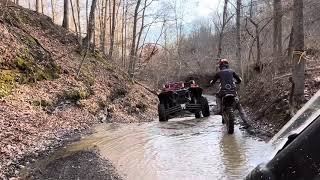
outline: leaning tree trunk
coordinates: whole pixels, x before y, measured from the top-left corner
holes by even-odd
[[[64,14],[63,18],[62,27],[66,28],[64,29],[69,29],[69,0],[64,0],[64,11],[63,15]]]
[[[304,48],[304,25],[303,4],[303,0],[294,0],[293,19],[294,19],[293,24],[293,50],[294,48],[293,57],[293,76],[294,90],[293,95],[294,101],[294,106],[299,106],[303,103],[304,99],[305,77],[305,69]]]

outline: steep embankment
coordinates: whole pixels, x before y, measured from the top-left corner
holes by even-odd
[[[291,118],[289,106],[292,85],[289,81],[289,77],[291,77],[290,69],[289,67],[287,73],[283,73],[283,74],[273,78],[271,75],[266,72],[256,75],[256,77],[249,82],[242,94],[242,104],[246,106],[250,116],[251,123],[255,129],[270,137],[277,133]],[[306,67],[305,96],[306,100],[309,100],[320,88],[320,70],[319,53],[314,50],[308,50],[307,53],[308,53]]]
[[[98,52],[91,54],[85,62],[80,77],[76,77],[78,67],[82,58],[77,49],[76,37],[68,31],[52,23],[51,18],[12,4],[5,5],[4,1],[0,0],[0,89],[0,179],[12,173],[20,165],[16,162],[28,156],[36,156],[61,140],[64,136],[81,131],[101,121],[126,122],[151,121],[156,113],[156,97],[141,86],[133,83],[122,73],[115,68],[112,63],[103,58]]]

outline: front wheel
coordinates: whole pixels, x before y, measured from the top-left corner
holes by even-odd
[[[158,107],[158,111],[159,121],[161,122],[168,121],[168,117],[166,115],[165,105],[163,104],[159,104]]]
[[[231,108],[227,108],[226,111],[227,120],[226,123],[228,131],[228,134],[233,134],[234,132],[234,124],[235,118],[233,108],[229,107]]]

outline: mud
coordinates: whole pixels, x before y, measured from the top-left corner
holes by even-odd
[[[74,179],[93,180],[91,179],[100,180],[121,180],[121,178],[116,171],[110,162],[102,158],[96,151],[92,150],[85,150],[81,151],[77,151],[66,155],[62,155],[61,157],[55,157],[52,159],[39,161],[36,166],[27,174],[21,178],[33,180],[38,179],[56,180],[59,179]]]
[[[247,175],[254,167],[264,161],[266,157],[264,154],[268,152],[269,146],[263,139],[253,136],[245,130],[241,128],[241,121],[237,120],[234,135],[229,135],[221,121],[221,116],[212,115],[207,118],[196,119],[191,115],[188,117],[184,117],[172,119],[167,122],[161,123],[157,121],[146,123],[122,124],[117,123],[101,124],[96,126],[91,134],[65,148],[58,151],[50,157],[40,160],[23,175],[28,179],[122,179],[134,180],[191,179],[220,179],[224,180],[241,179]],[[214,97],[208,96],[211,109],[215,106]]]

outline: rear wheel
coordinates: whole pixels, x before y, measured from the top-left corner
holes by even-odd
[[[195,111],[195,118],[201,118],[201,111],[197,111],[196,113]],[[198,104],[198,99],[194,97],[192,100],[192,101],[194,104]]]
[[[164,104],[160,104],[158,105],[158,109],[159,121],[161,122],[168,121],[168,117],[166,115],[165,105]]]
[[[226,118],[228,118],[226,122],[227,124],[228,134],[233,134],[234,132],[234,124],[235,118],[233,108],[227,108],[226,110],[226,114],[228,117]]]
[[[205,97],[201,97],[201,103],[202,115],[205,117],[209,117],[210,115],[210,111],[208,101]]]
[[[222,115],[222,124],[225,124],[225,120],[226,116],[224,115]]]
[[[195,114],[195,118],[201,118],[201,110],[200,112],[196,112]]]

